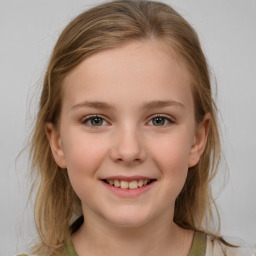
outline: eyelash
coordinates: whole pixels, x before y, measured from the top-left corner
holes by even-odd
[[[152,120],[156,120],[157,118],[161,119],[160,118],[165,120],[166,122],[167,120],[167,124],[161,125],[152,125],[158,127],[164,126],[164,127],[169,124],[173,124],[174,122],[175,121],[171,118],[169,117],[165,117],[167,116],[160,114],[156,114],[158,115],[153,116],[148,123],[154,121]]]
[[[91,124],[88,124],[88,122],[96,119],[100,119],[104,122],[108,123],[105,119],[105,118],[100,115],[88,115],[90,116],[86,116],[86,118],[81,121],[82,124],[87,125],[93,127],[98,127],[103,125],[97,125],[99,126],[95,125],[95,126]]]
[[[105,119],[105,118],[100,115],[88,115],[90,116],[86,116],[86,118],[81,121],[82,124],[87,125],[94,128],[102,126],[104,126],[104,124],[97,125],[89,124],[90,121],[97,119],[102,120],[103,123],[108,123]],[[164,119],[165,121],[166,122],[162,125],[158,125],[150,124],[153,126],[159,127],[164,126],[175,123],[173,119],[160,114],[154,115],[156,116],[151,117],[150,121],[146,122],[148,123],[152,122],[158,118],[160,119]],[[166,123],[167,120],[167,125]]]

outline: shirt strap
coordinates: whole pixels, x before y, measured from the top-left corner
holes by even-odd
[[[188,255],[189,256],[205,256],[206,250],[206,246],[207,238],[206,234],[199,232],[195,232],[191,249]]]
[[[67,244],[66,249],[63,255],[61,256],[78,256],[74,249],[71,239],[67,242]]]

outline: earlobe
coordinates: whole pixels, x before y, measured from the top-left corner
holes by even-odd
[[[67,168],[66,164],[65,157],[61,142],[60,136],[58,131],[57,131],[55,126],[51,123],[46,123],[45,126],[45,130],[50,146],[52,153],[56,163],[60,168],[65,169]]]
[[[194,136],[194,139],[193,144],[191,148],[189,162],[189,166],[187,167],[192,167],[196,165],[199,162],[200,158],[204,151],[206,144],[209,131],[210,121],[210,115],[211,114],[207,113],[204,118],[202,122],[199,124]]]

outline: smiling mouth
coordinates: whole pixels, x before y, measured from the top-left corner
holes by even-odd
[[[125,180],[121,180],[113,179],[115,180],[107,179],[103,179],[102,181],[111,186],[112,186],[123,189],[135,189],[143,187],[148,185],[155,181],[156,181],[156,179],[152,179],[138,180],[133,180],[129,181]]]

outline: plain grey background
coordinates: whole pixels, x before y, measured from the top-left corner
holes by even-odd
[[[36,235],[33,224],[32,202],[27,202],[30,183],[27,177],[27,167],[28,155],[26,151],[16,160],[17,155],[25,145],[33,121],[38,92],[51,50],[60,32],[71,19],[82,11],[102,1],[88,0],[0,0],[0,115],[1,119],[0,136],[0,200],[1,204],[0,233],[0,255],[5,256],[24,251]],[[216,100],[219,107],[225,156],[230,176],[226,187],[222,192],[217,201],[222,221],[222,235],[239,237],[252,244],[256,244],[256,74],[256,0],[166,0],[165,2],[171,5],[185,17],[198,32],[203,47],[218,84],[218,95]],[[214,184],[213,190],[217,191],[224,177],[223,171],[226,167],[223,163],[220,174]]]

